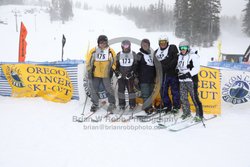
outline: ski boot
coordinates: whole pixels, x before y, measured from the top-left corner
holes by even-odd
[[[120,111],[124,111],[125,110],[125,106],[121,106],[119,107]]]
[[[202,121],[202,118],[198,116],[195,116],[193,119],[194,122],[198,122]]]
[[[187,119],[191,117],[191,114],[189,113],[183,113],[185,114],[181,115],[181,119],[183,120]]]
[[[107,112],[113,114],[113,110],[116,108],[115,104],[110,103],[108,107]]]
[[[177,114],[179,111],[179,109],[175,107],[169,112],[172,114]]]
[[[91,112],[96,112],[98,108],[98,105],[93,103],[90,109]]]

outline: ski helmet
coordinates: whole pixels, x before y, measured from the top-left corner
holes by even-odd
[[[108,39],[106,35],[100,35],[97,40],[97,43],[100,44],[100,42],[108,42]]]
[[[188,41],[182,41],[181,43],[180,41],[179,48],[180,52],[181,51],[185,50],[186,52],[183,54],[182,52],[179,54],[185,55],[188,53],[189,53],[190,49],[190,46]]]
[[[121,45],[123,52],[126,48],[128,53],[129,51],[130,53],[131,46],[131,42],[129,40],[125,40],[123,41],[122,41]]]
[[[165,41],[169,42],[169,40],[167,35],[161,35],[158,40],[160,44],[160,41]]]
[[[180,41],[179,48],[181,50],[189,50],[190,46],[188,41],[182,41],[181,43]]]

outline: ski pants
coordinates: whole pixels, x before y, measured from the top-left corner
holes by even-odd
[[[105,88],[106,94],[108,98],[108,102],[115,105],[115,101],[114,92],[111,85],[111,79],[109,78],[102,78],[94,77],[90,80],[91,96],[91,100],[94,104],[98,105],[99,103],[99,93],[98,95],[100,84],[103,84],[104,88]]]
[[[203,117],[203,107],[201,102],[199,98],[198,91],[198,75],[199,74],[195,75],[192,77],[194,88],[194,93],[195,99],[197,103],[197,104],[199,107],[199,114],[197,114],[201,117]]]
[[[190,104],[188,100],[188,93],[189,93],[194,104],[196,111],[196,115],[200,114],[199,113],[199,107],[195,99],[194,89],[193,82],[191,81],[187,82],[180,82],[180,96],[183,112],[185,114],[189,114],[191,113],[190,108]]]
[[[147,110],[151,108],[152,108],[152,99],[147,99],[152,95],[154,88],[154,83],[142,83],[140,84],[141,94],[141,98],[142,98],[144,103],[142,108],[143,110]]]
[[[164,107],[166,107],[170,109],[172,109],[172,107],[180,109],[180,99],[179,82],[178,77],[172,76],[165,76],[163,79],[163,81],[161,89],[161,98],[163,99]],[[170,100],[169,93],[169,89],[170,87],[172,97],[172,101]]]
[[[126,99],[125,94],[125,90],[126,88],[128,93],[129,105],[131,106],[135,106],[136,104],[135,100],[136,96],[134,89],[134,79],[133,77],[129,79],[120,78],[117,82],[118,82],[118,94],[119,102],[119,106],[126,106]]]

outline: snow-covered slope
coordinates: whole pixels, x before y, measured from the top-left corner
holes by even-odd
[[[33,167],[68,167],[97,166],[110,167],[117,166],[121,167],[136,166],[162,166],[183,167],[187,166],[198,167],[219,167],[223,166],[232,167],[250,167],[249,156],[250,152],[248,127],[250,127],[250,113],[247,105],[238,105],[225,109],[220,117],[208,122],[206,130],[201,124],[179,133],[173,133],[166,130],[157,130],[153,129],[156,124],[135,122],[121,123],[104,122],[100,123],[79,123],[73,122],[73,117],[81,115],[83,102],[73,101],[66,104],[53,103],[39,98],[22,98],[0,97],[0,167],[14,167],[18,166]],[[50,23],[48,14],[41,12],[34,15],[21,13],[22,16],[18,17],[18,22],[23,21],[28,30],[27,43],[27,60],[38,61],[48,61],[61,60],[61,38],[64,33],[67,39],[65,47],[65,59],[82,59],[87,50],[88,42],[95,47],[97,35],[106,34],[110,39],[121,36],[128,36],[140,39],[149,37],[153,48],[157,49],[157,40],[161,32],[150,33],[136,28],[133,22],[127,20],[123,17],[110,15],[100,11],[85,11],[75,10],[75,16],[72,21],[63,24],[56,22]],[[7,19],[8,25],[0,25],[1,44],[0,51],[0,61],[17,61],[17,54],[19,33],[15,29],[15,19],[11,9],[24,10],[28,6],[0,6],[0,16]],[[223,49],[243,53],[248,45],[249,38],[235,36],[222,32],[222,43]],[[198,48],[202,57],[202,63],[206,64],[207,60],[217,55],[216,45],[212,48]],[[168,32],[171,43],[178,44],[181,40],[174,37],[172,32]],[[123,127],[131,130],[113,130],[117,127]],[[119,50],[119,43],[113,47]],[[91,107],[89,101],[87,108]],[[35,17],[36,19],[36,30],[35,26]],[[92,128],[100,128],[95,130]]]

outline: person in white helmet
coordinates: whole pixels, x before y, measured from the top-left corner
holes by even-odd
[[[175,69],[176,69],[177,62],[178,56],[178,50],[175,44],[169,44],[169,40],[167,36],[165,35],[161,35],[158,41],[159,47],[154,53],[154,57],[161,63],[163,75],[162,84],[160,94],[161,94],[161,98],[163,101],[163,108],[161,105],[161,109],[163,109],[163,111],[167,113],[168,112],[177,113],[180,108],[180,102],[179,83],[178,76]],[[168,91],[170,87],[172,98],[173,99],[170,99]]]
[[[196,109],[196,116],[194,117],[194,121],[201,121],[203,117],[203,114],[202,105],[199,99],[198,94],[198,73],[200,69],[199,55],[196,53],[192,53],[190,47],[189,42],[187,41],[184,41],[180,42],[179,47],[180,53],[178,59],[177,70],[180,83],[180,95],[183,112],[183,114],[181,117],[182,119],[186,119],[190,117],[191,117],[190,105],[188,99],[188,95],[189,93],[191,97],[193,102]]]

